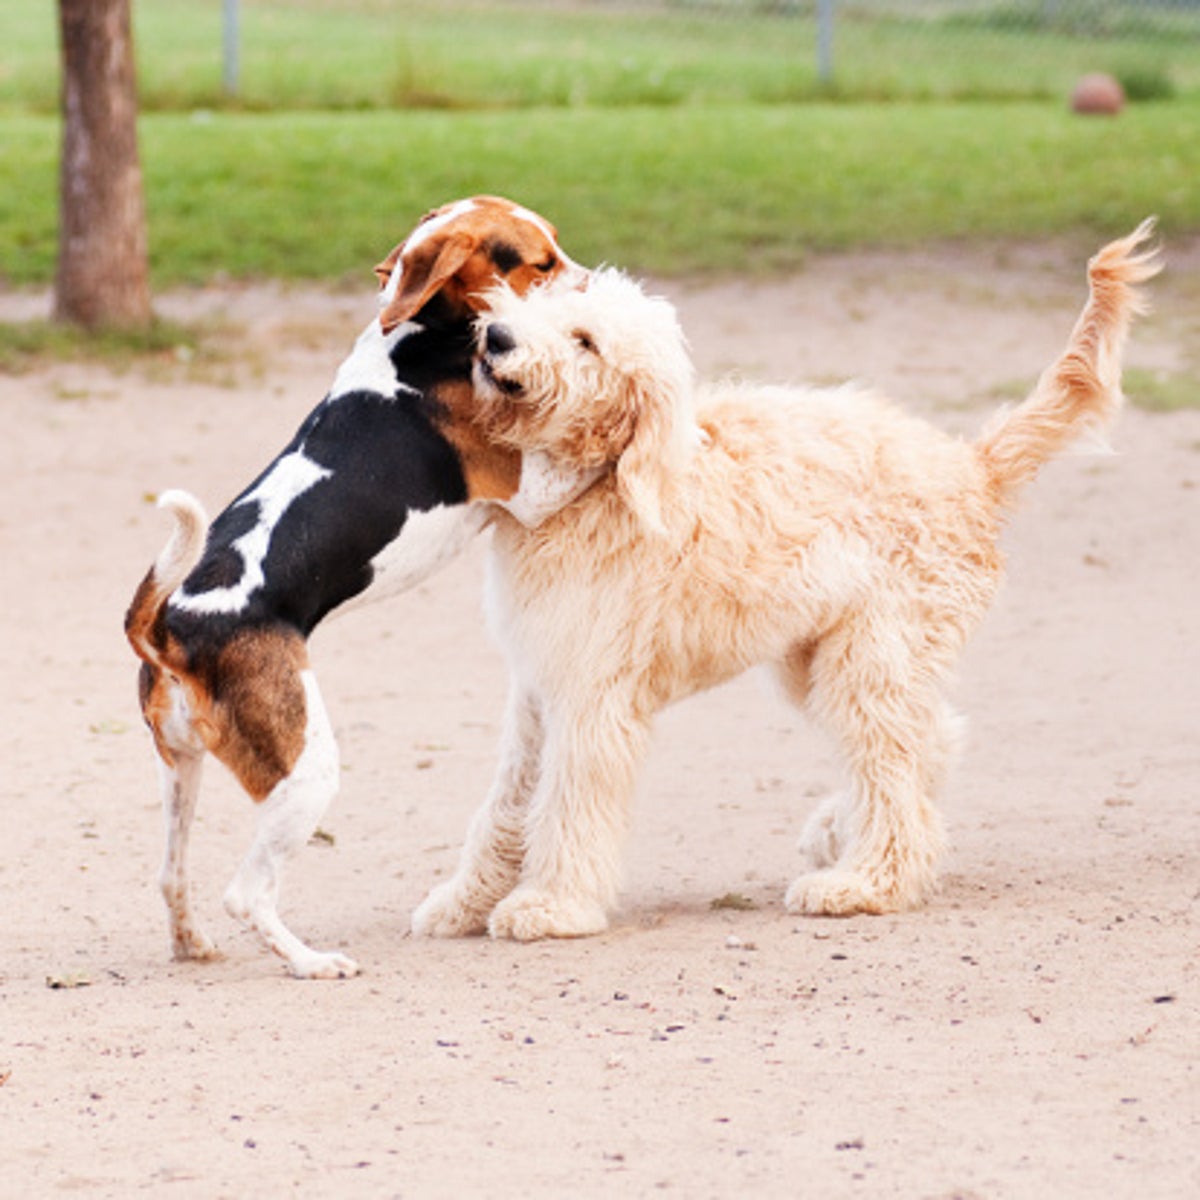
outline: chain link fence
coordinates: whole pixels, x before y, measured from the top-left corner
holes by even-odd
[[[1102,71],[1118,77],[1131,100],[1157,100],[1200,91],[1200,0],[463,0],[193,0],[195,13],[220,14],[224,29],[224,92],[258,106],[490,107],[728,102],[785,103],[809,100],[1044,99],[1063,97],[1080,74]],[[312,86],[284,76],[316,42],[328,69],[307,70]],[[148,30],[158,19],[154,4],[139,7]]]
[[[144,111],[216,108],[331,110],[398,108],[472,109],[725,103],[784,104],[817,100],[1062,100],[1082,73],[1106,72],[1119,78],[1130,101],[1200,96],[1200,0],[133,0],[140,101]],[[58,55],[53,7],[16,0],[0,0],[0,107],[47,112],[59,110]]]
[[[457,12],[467,37],[474,21],[508,11],[519,30],[531,12],[541,11],[547,23],[576,22],[579,38],[605,38],[624,28],[627,41],[611,49],[635,74],[642,47],[655,55],[656,68],[643,72],[640,100],[666,102],[708,96],[784,102],[824,96],[852,100],[919,100],[923,98],[1045,98],[1061,96],[1080,72],[1106,71],[1121,79],[1130,98],[1153,101],[1200,89],[1200,0],[640,0],[451,0],[440,9]],[[713,76],[690,92],[684,78],[708,41],[715,48]],[[606,102],[588,87],[585,50],[580,48],[581,81],[567,100]],[[402,5],[416,22],[430,15],[430,4]]]
[[[917,46],[943,39],[947,47],[985,54],[990,50],[1011,53],[1013,41],[1023,41],[1032,60],[1040,57],[1038,43],[1057,53],[1070,43],[1074,51],[1114,60],[1139,55],[1158,67],[1139,68],[1140,75],[1158,74],[1162,79],[1150,90],[1171,91],[1162,42],[1177,37],[1196,43],[1200,35],[1200,0],[808,0],[690,0],[692,4],[703,4],[736,12],[784,13],[801,20],[808,14],[815,22],[815,74],[822,86],[833,87],[846,75],[863,81],[870,74],[886,79],[885,64],[889,49],[902,49],[906,39]],[[970,88],[969,62],[963,61],[963,87]],[[671,0],[673,6],[687,5],[689,0]],[[1023,88],[1019,73],[1012,85]],[[839,47],[839,32],[848,45]]]

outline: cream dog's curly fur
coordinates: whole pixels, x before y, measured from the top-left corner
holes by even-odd
[[[501,765],[489,798],[475,818],[456,874],[428,896],[413,917],[416,932],[441,936],[483,932],[520,939],[588,934],[604,929],[618,889],[620,851],[634,780],[656,710],[761,663],[774,666],[788,695],[834,734],[848,761],[850,788],[814,811],[801,839],[810,867],[786,891],[788,911],[815,914],[881,913],[916,905],[932,888],[944,834],[934,803],[951,755],[957,721],[942,695],[960,650],[996,592],[1003,566],[997,542],[1005,511],[1042,464],[1091,424],[1107,420],[1120,406],[1120,350],[1140,301],[1136,286],[1159,270],[1146,225],[1103,249],[1089,264],[1090,296],[1065,351],[1022,405],[997,417],[979,440],[964,444],[867,392],[722,385],[694,388],[691,364],[672,308],[616,272],[597,272],[584,292],[541,289],[522,299],[501,291],[481,324],[476,386],[491,436],[526,450],[542,450],[581,469],[614,466],[591,490],[536,530],[498,516],[489,578],[491,614],[510,661],[513,679]]]

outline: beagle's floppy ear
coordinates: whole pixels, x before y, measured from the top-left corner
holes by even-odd
[[[477,248],[477,239],[464,231],[459,231],[442,240],[433,238],[421,243],[408,259],[402,261],[401,275],[396,293],[385,305],[380,315],[380,325],[385,334],[412,318],[466,263]],[[401,245],[375,269],[386,282],[404,252]]]
[[[398,244],[392,249],[383,261],[376,265],[373,269],[379,281],[379,286],[381,290],[386,287],[407,243],[406,241]],[[418,228],[443,212],[445,208],[436,208],[430,210],[423,215],[418,223]]]
[[[401,255],[404,247],[403,242],[395,246],[383,261],[376,265],[373,269],[379,281],[379,286],[381,290],[386,286]]]

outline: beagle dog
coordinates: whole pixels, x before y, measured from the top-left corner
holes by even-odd
[[[359,967],[344,953],[314,951],[286,927],[276,909],[284,860],[310,838],[338,787],[339,758],[333,732],[305,650],[309,633],[329,613],[410,588],[455,555],[487,523],[496,503],[532,526],[570,500],[589,480],[556,470],[547,459],[489,445],[473,425],[472,326],[486,290],[503,280],[518,293],[555,278],[582,283],[588,274],[560,249],[554,228],[537,214],[499,197],[479,196],[436,209],[376,269],[381,285],[380,309],[337,372],[332,388],[277,457],[210,525],[200,502],[184,491],[166,491],[158,501],[176,521],[169,540],[135,594],[125,619],[125,633],[140,659],[139,699],[157,754],[166,822],[166,848],[160,883],[168,911],[174,957],[207,960],[218,953],[192,913],[187,866],[188,841],[206,751],[227,765],[260,808],[256,837],[224,896],[226,909],[261,937],[298,978],[345,978]]]

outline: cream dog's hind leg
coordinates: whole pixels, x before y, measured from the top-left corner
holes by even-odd
[[[493,907],[513,890],[520,875],[524,853],[526,816],[538,779],[544,736],[540,706],[535,696],[514,684],[507,703],[499,766],[486,801],[473,817],[455,875],[434,889],[416,909],[412,918],[412,931],[419,936],[464,936],[486,932]]]
[[[817,863],[834,859],[828,866],[797,878],[786,893],[788,911],[827,915],[896,911],[917,905],[933,887],[936,863],[944,844],[941,820],[932,802],[945,777],[959,724],[937,690],[940,660],[930,661],[905,643],[894,624],[867,620],[849,622],[821,643],[812,663],[812,700],[815,713],[837,737],[850,764],[851,786],[839,807],[827,802],[818,808],[805,830],[805,848]]]
[[[845,839],[845,818],[850,807],[850,800],[844,788],[824,796],[805,823],[798,845],[801,855],[813,870],[831,867],[840,856],[840,848]],[[809,707],[812,683],[812,665],[817,643],[806,642],[794,645],[780,662],[774,664],[772,674],[785,699],[807,714]]]

